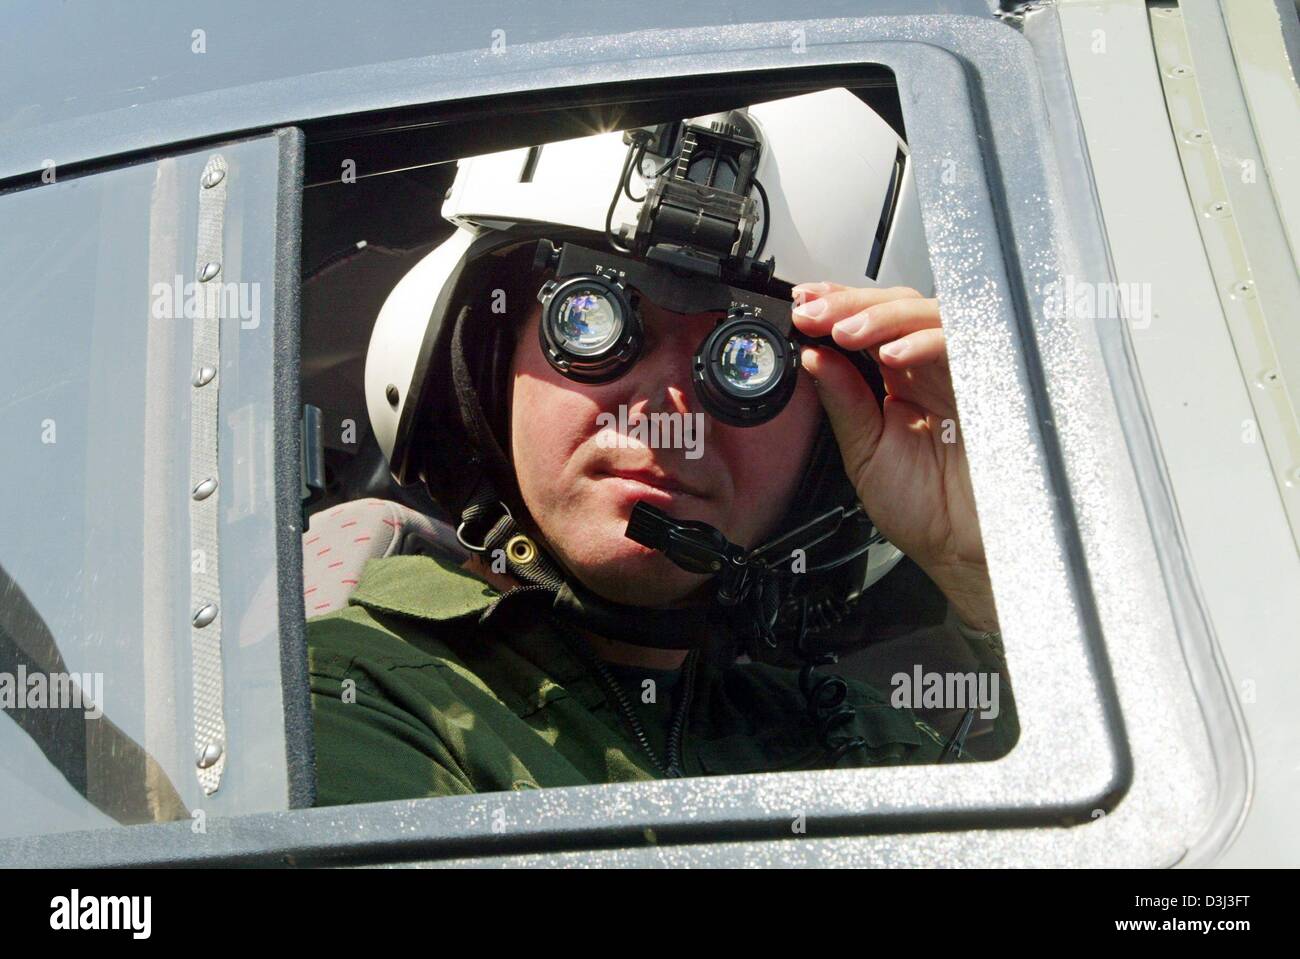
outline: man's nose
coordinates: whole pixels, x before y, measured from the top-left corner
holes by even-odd
[[[688,383],[685,388],[674,385],[666,385],[656,393],[645,399],[643,412],[648,414],[659,412],[675,413],[685,417],[691,415],[694,411],[692,402],[694,398]]]
[[[693,350],[677,337],[670,342],[660,342],[631,369],[630,384],[633,394],[629,399],[630,410],[645,413],[666,412],[687,415],[695,413],[699,408],[692,380],[693,364]]]

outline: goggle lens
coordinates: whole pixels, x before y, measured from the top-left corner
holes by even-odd
[[[719,358],[719,372],[726,387],[740,395],[752,394],[766,389],[771,383],[777,368],[775,351],[767,338],[754,331],[741,331],[730,336],[723,346]]]
[[[578,290],[565,297],[556,314],[557,339],[562,348],[575,355],[590,356],[600,353],[612,347],[623,333],[622,310],[607,296],[595,290]]]

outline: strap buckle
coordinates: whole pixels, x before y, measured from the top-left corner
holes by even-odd
[[[470,506],[463,515],[462,520],[456,529],[456,538],[463,547],[476,554],[486,554],[489,548],[486,541],[487,536],[500,520],[500,515],[492,518],[483,537],[484,541],[479,544],[474,544],[468,541],[465,534],[466,529],[471,523],[475,523],[487,517],[488,513],[487,508]],[[507,505],[503,502],[497,500],[496,504],[504,514],[513,524],[513,517]]]

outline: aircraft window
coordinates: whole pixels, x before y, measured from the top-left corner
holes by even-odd
[[[0,440],[6,451],[0,483],[0,734],[0,838],[285,808],[288,801],[277,587],[274,412],[276,215],[283,139],[273,136],[76,177],[62,178],[0,196],[0,299],[6,343],[0,354]],[[204,192],[223,196],[220,274],[208,281],[220,300],[221,319],[210,321],[221,359],[207,372],[197,363],[191,330],[197,329],[199,229]],[[223,627],[217,670],[195,680],[200,631]],[[192,539],[193,509],[211,505],[211,541]],[[201,185],[214,155],[221,156],[221,190]],[[220,406],[192,407],[194,393],[220,388]],[[193,469],[207,452],[214,470],[196,481]]]
[[[1013,747],[1020,732],[991,590],[980,569],[982,551],[904,131],[891,91],[831,89],[792,100],[740,101],[694,114],[747,106],[763,145],[747,154],[745,115],[717,115],[691,130],[661,107],[631,134],[502,145],[504,122],[493,125],[494,146],[450,158],[431,134],[427,162],[380,176],[319,178],[305,194],[303,400],[319,413],[324,482],[311,494],[302,557],[321,804],[714,774],[998,759]],[[733,244],[682,240],[700,197],[671,176],[733,191],[743,178],[753,209],[729,220],[725,204],[708,211],[744,238],[751,262],[723,262],[721,284],[698,261]],[[841,117],[843,165],[801,165],[794,133],[818,109]],[[746,573],[730,582],[701,575],[700,558],[745,555]],[[792,299],[802,373],[763,316],[790,327]],[[880,443],[874,460],[853,459],[849,482],[838,443]],[[904,338],[921,363],[879,357],[881,347]],[[632,227],[651,195],[659,217],[644,239]],[[740,304],[735,335],[710,337]],[[673,521],[709,523],[721,541]],[[605,181],[623,184],[617,195],[594,195]],[[805,357],[805,340],[835,355]],[[689,541],[675,561],[661,546]],[[790,394],[768,387],[787,371]],[[751,261],[775,257],[773,277]],[[864,513],[830,516],[867,500]]]

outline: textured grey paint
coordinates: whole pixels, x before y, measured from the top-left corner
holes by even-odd
[[[178,142],[294,123],[306,119],[476,94],[483,74],[534,70],[546,63],[560,70],[590,62],[600,71],[601,42],[616,34],[640,32],[698,52],[727,49],[714,41],[718,29],[746,22],[789,18],[790,7],[741,1],[644,3],[639,0],[552,0],[541,4],[510,0],[404,1],[362,5],[348,0],[285,0],[270,6],[257,0],[231,0],[219,4],[67,0],[6,10],[0,38],[0,179],[39,170],[47,157],[62,165]],[[877,14],[949,13],[988,16],[986,0],[807,0],[797,10],[814,43],[819,21]],[[505,54],[491,53],[494,31],[504,31]],[[194,30],[203,30],[206,53],[192,53]],[[653,56],[653,43],[636,55]]]

